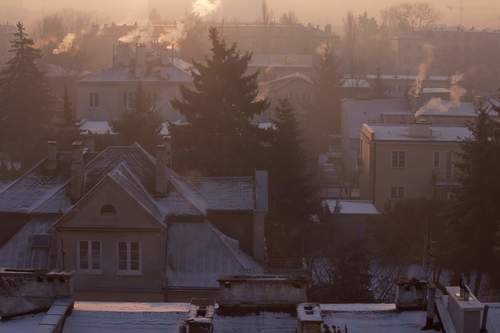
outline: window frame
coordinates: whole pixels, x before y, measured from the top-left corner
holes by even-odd
[[[90,92],[89,95],[89,108],[94,109],[99,108],[100,104],[99,97],[99,93],[97,92]]]
[[[116,269],[118,275],[133,275],[135,276],[142,275],[142,270],[143,266],[142,261],[142,243],[139,241],[116,241]],[[131,259],[131,243],[138,243],[138,270],[132,270],[131,267],[132,260]],[[126,243],[126,262],[127,268],[124,270],[120,268],[120,243]]]
[[[98,240],[78,240],[76,245],[77,249],[77,260],[76,267],[79,272],[83,272],[89,274],[102,274],[102,265],[103,267],[102,255],[103,251],[102,246],[102,241]],[[87,243],[88,268],[81,268],[81,258],[80,243]],[[99,243],[99,268],[97,269],[92,268],[93,266],[93,257],[92,253],[93,248],[92,243]]]
[[[406,151],[392,151],[391,154],[391,165],[392,169],[397,169],[401,170],[406,168],[406,162],[407,160]]]
[[[404,186],[391,186],[391,190],[390,194],[391,200],[400,200],[405,198],[406,191]]]

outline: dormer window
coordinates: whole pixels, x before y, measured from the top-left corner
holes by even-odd
[[[100,212],[101,214],[101,216],[112,216],[116,215],[116,210],[114,206],[112,205],[103,205]]]

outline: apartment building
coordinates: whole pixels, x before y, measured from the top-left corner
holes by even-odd
[[[365,200],[372,200],[378,210],[383,210],[398,200],[409,198],[418,198],[423,197],[441,199],[446,199],[453,195],[453,189],[457,187],[456,171],[454,165],[457,159],[461,141],[471,136],[470,130],[463,126],[453,126],[433,125],[422,122],[407,124],[364,124],[361,129],[360,148],[360,184],[361,198]]]

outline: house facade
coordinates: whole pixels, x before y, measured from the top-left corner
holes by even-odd
[[[361,130],[360,155],[360,183],[361,199],[373,201],[378,210],[382,211],[396,201],[408,198],[426,198],[447,199],[451,197],[454,189],[458,186],[454,164],[457,160],[461,141],[471,137],[471,132],[467,127],[457,126],[437,126],[426,123],[413,123],[408,125],[382,124],[373,125],[364,124]]]
[[[110,147],[97,154],[76,143],[71,152],[57,152],[56,144],[52,142],[46,159],[0,192],[0,226],[4,232],[0,245],[0,266],[21,269],[54,269],[74,272],[74,290],[77,299],[102,300],[186,300],[196,296],[213,296],[218,290],[218,277],[222,275],[264,273],[265,253],[264,225],[267,212],[267,173],[259,170],[254,177],[187,178],[177,175],[170,167],[169,145],[159,147],[155,158],[138,146]]]
[[[77,98],[76,111],[78,118],[93,121],[114,121],[120,118],[124,113],[133,111],[135,107],[136,92],[138,83],[141,82],[152,110],[159,113],[164,121],[177,121],[183,119],[181,115],[174,110],[169,102],[179,95],[179,88],[184,85],[189,85],[192,81],[189,64],[174,56],[171,50],[158,46],[150,47],[140,44],[133,47],[129,44],[119,42],[115,48],[112,68],[85,77],[79,81],[77,88]]]

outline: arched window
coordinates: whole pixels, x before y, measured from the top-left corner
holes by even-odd
[[[101,207],[101,212],[100,210],[101,216],[112,216],[116,215],[116,210],[114,206],[110,205],[105,205]]]

